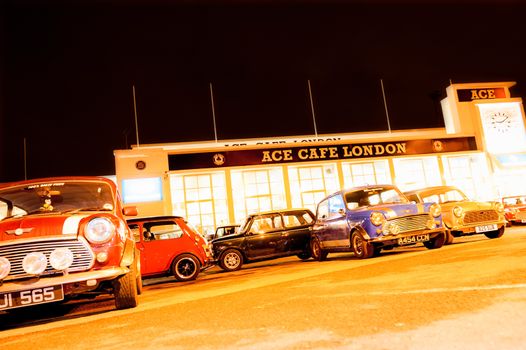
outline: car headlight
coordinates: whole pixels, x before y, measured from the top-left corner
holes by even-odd
[[[400,231],[400,226],[392,222],[386,221],[385,221],[382,226],[382,230],[385,236],[390,234],[393,235],[397,235]]]
[[[73,254],[69,249],[65,247],[61,247],[56,249],[52,251],[49,257],[49,261],[52,267],[57,270],[61,271],[66,269],[70,267],[73,262]]]
[[[437,218],[438,217],[441,215],[441,208],[439,204],[438,203],[434,203],[429,207],[429,211],[433,217]]]
[[[380,212],[372,212],[370,215],[370,220],[373,225],[377,226],[381,226],[385,221],[385,216]]]
[[[456,217],[460,218],[462,215],[463,211],[462,207],[458,206],[455,206],[453,209],[453,213]]]
[[[8,259],[4,257],[0,257],[0,280],[4,279],[9,274],[11,267],[11,265]]]
[[[95,244],[99,244],[107,242],[112,239],[116,232],[115,225],[107,218],[100,217],[92,219],[86,226],[85,236],[90,242]]]
[[[497,211],[500,213],[503,213],[504,211],[504,207],[502,203],[498,202],[496,202],[495,206]]]
[[[33,275],[38,275],[45,271],[47,264],[47,258],[43,253],[39,252],[32,252],[25,256],[22,262],[22,266],[24,271],[28,274]]]

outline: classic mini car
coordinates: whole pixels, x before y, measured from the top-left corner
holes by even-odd
[[[124,219],[124,215],[137,215],[136,207],[123,207],[115,185],[111,180],[100,177],[61,177],[22,181],[0,185],[0,311],[103,293],[114,294],[116,309],[136,307],[142,286],[139,270],[139,253],[136,249],[133,237]]]
[[[234,271],[240,269],[244,263],[295,255],[302,259],[310,258],[309,244],[311,227],[314,222],[314,214],[308,209],[287,209],[252,214],[247,217],[236,234],[220,237],[211,242],[213,254],[220,267],[226,271]]]
[[[526,196],[510,196],[508,197],[503,197],[502,202],[504,207],[505,217],[510,226],[515,223],[526,223]]]
[[[205,239],[179,216],[157,216],[159,217],[129,218],[127,222],[134,235],[137,247],[141,254],[141,276],[145,278],[167,275],[172,275],[179,281],[186,281],[195,279],[203,268],[208,267],[211,257],[211,252]]]
[[[422,242],[426,248],[431,249],[439,248],[444,244],[445,234],[442,226],[441,211],[440,205],[431,203],[421,204],[410,203],[397,187],[390,185],[375,185],[358,187],[339,191],[323,199],[317,206],[316,222],[312,228],[311,251],[313,259],[323,261],[330,252],[352,251],[357,258],[369,258],[380,253],[382,249],[389,250],[395,247],[409,245]]]
[[[455,237],[477,234],[483,234],[489,238],[497,238],[503,235],[506,223],[504,215],[503,205],[498,202],[482,202],[470,200],[462,191],[455,187],[451,186],[437,186],[411,191],[405,193],[409,200],[418,203],[434,202],[440,204],[442,208],[442,213],[443,223],[446,229],[446,244],[452,243]]]
[[[214,239],[225,236],[235,234],[238,230],[240,226],[241,225],[224,225],[226,226],[221,226],[217,227],[215,232],[207,235],[205,237],[209,242],[213,240]]]

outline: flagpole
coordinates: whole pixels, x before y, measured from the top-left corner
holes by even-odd
[[[140,148],[139,141],[138,121],[137,115],[136,100],[136,98],[135,87],[136,86],[132,85],[133,94],[134,112],[135,121],[136,135],[137,148]]]
[[[217,135],[216,121],[215,114],[215,107],[214,100],[212,83],[210,81],[209,85],[210,91],[211,104],[212,110],[213,123],[215,142],[219,141],[218,140]]]
[[[310,80],[308,80],[308,86],[310,101],[311,111],[313,120],[314,130],[314,132],[317,139],[318,135],[316,123],[314,107],[313,102],[312,92],[311,87]]]
[[[384,88],[383,79],[380,79],[382,92],[383,97],[384,105],[386,116],[388,129],[389,133],[391,133],[391,129],[389,117],[388,109],[387,105],[385,92]]]

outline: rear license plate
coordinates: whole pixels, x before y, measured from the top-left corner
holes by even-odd
[[[476,233],[481,233],[485,232],[494,231],[498,229],[497,225],[495,224],[491,224],[489,225],[478,226],[476,227],[475,228]]]
[[[61,284],[56,286],[53,286],[22,291],[0,293],[0,310],[5,310],[13,308],[46,303],[65,299],[64,298],[63,288]]]
[[[419,242],[429,241],[429,234],[422,234],[424,235],[419,235],[403,237],[398,239],[398,244],[400,245],[404,245],[411,244]]]

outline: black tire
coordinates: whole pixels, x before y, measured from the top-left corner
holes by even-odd
[[[297,254],[297,257],[302,260],[308,260],[311,256],[310,252],[303,252],[299,254]]]
[[[137,275],[137,274],[137,254],[129,267],[130,271],[113,281],[113,291],[115,298],[115,305],[117,310],[132,308],[138,305]]]
[[[362,234],[358,231],[354,231],[351,236],[351,246],[354,254],[357,258],[361,259],[365,259],[370,258],[374,256],[374,247],[370,243],[366,241]]]
[[[243,256],[238,250],[234,249],[227,249],[221,256],[219,262],[220,267],[224,270],[229,272],[234,271],[241,269],[243,262]]]
[[[317,238],[313,238],[311,241],[310,246],[311,250],[311,254],[314,260],[321,261],[327,260],[326,259],[328,254],[329,253],[322,248],[321,249],[321,244]]]
[[[201,265],[198,259],[194,256],[190,254],[181,254],[174,259],[171,266],[171,271],[174,276],[177,280],[182,282],[186,281],[195,280],[200,272]]]
[[[454,237],[450,231],[448,231],[450,230],[446,231],[446,238],[444,244],[444,245],[448,245],[453,243],[454,239]]]
[[[432,239],[426,242],[423,242],[424,246],[428,249],[436,249],[440,248],[444,245],[446,241],[446,237],[447,233],[445,232],[441,232],[439,235]]]
[[[141,295],[143,290],[143,284],[141,272],[140,253],[137,249],[136,252],[136,262],[137,260],[136,269],[136,274],[137,294],[140,295]]]
[[[491,239],[500,238],[504,234],[504,230],[505,230],[504,226],[502,227],[496,231],[493,231],[484,233],[485,236]]]
[[[377,257],[378,256],[379,256],[382,250],[382,247],[373,247],[373,256]]]

